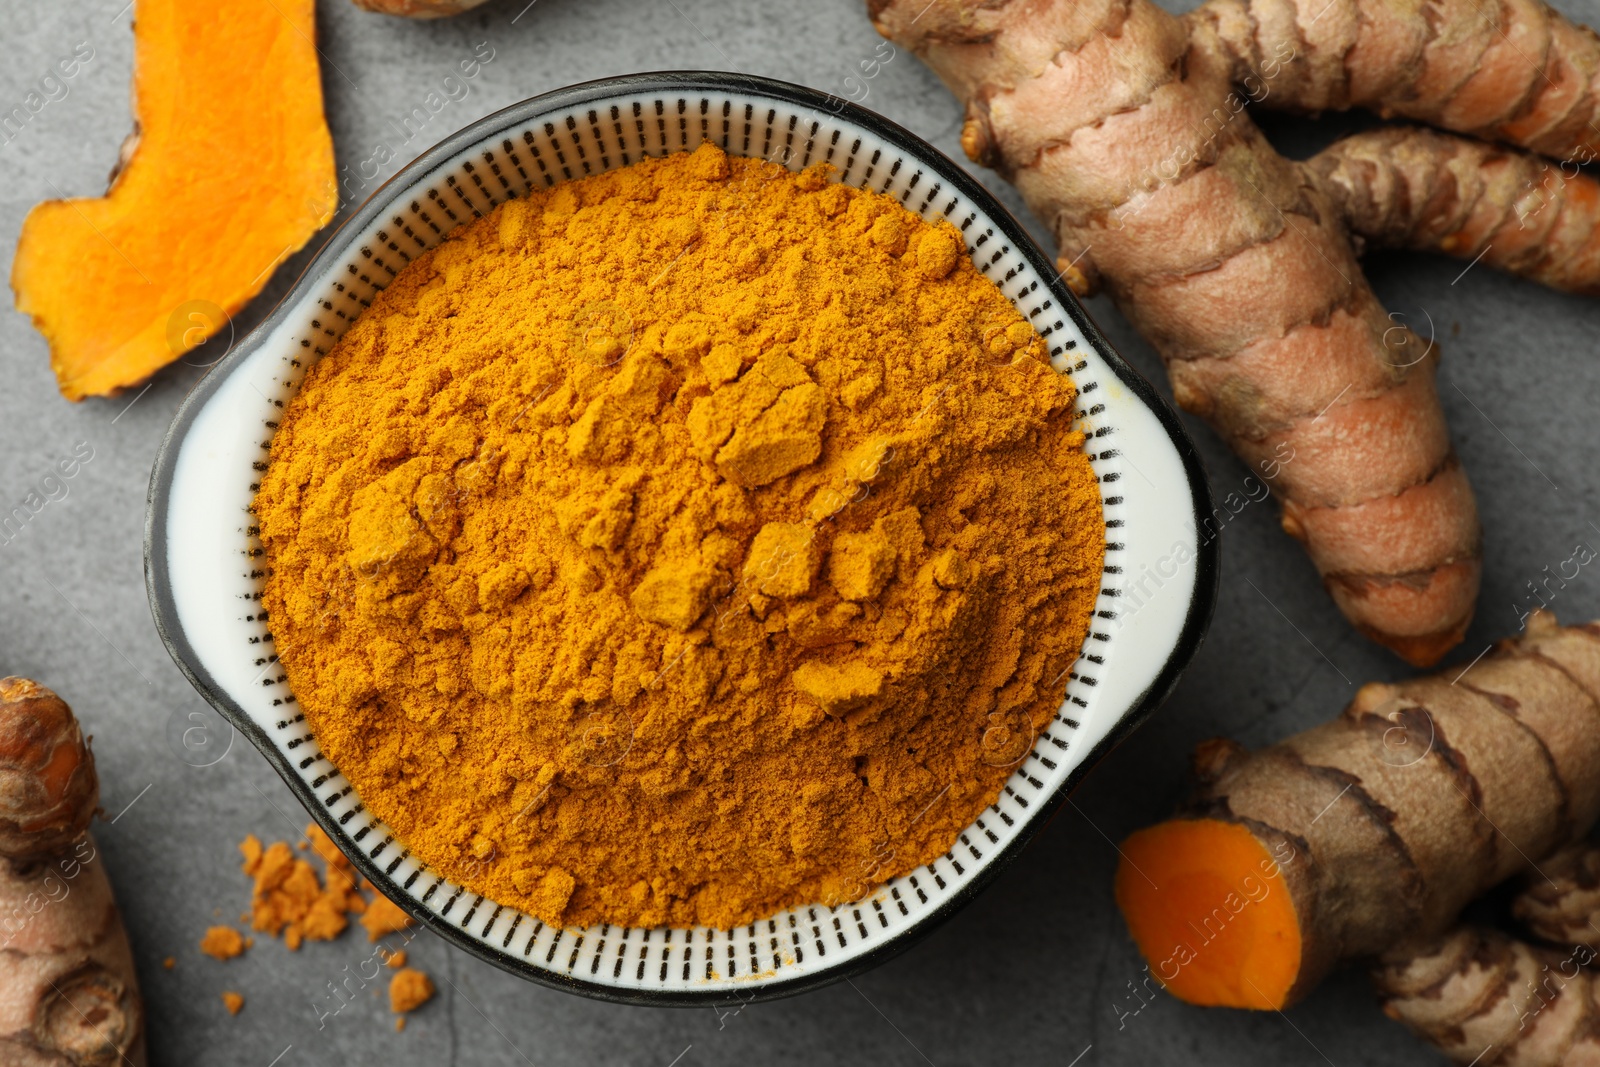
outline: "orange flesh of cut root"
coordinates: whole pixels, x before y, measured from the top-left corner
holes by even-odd
[[[1152,974],[1177,998],[1196,1005],[1267,1009],[1283,1008],[1298,976],[1302,957],[1300,928],[1289,890],[1270,852],[1245,826],[1208,819],[1168,821],[1135,833],[1124,844],[1115,882],[1115,898]]]
[[[138,145],[104,198],[45,201],[34,208],[24,223],[11,273],[18,309],[30,315],[49,343],[60,391],[71,400],[107,395],[137,383],[219,331],[227,331],[230,317],[261,289],[276,267],[332,218],[338,199],[332,142],[324,117],[315,37],[314,0],[233,0],[223,5],[185,0],[136,0],[134,65]]]

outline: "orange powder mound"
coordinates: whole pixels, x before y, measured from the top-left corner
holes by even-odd
[[[225,960],[237,957],[243,953],[247,947],[243,936],[231,927],[215,926],[209,928],[200,943],[200,951],[218,960]]]
[[[405,966],[407,961],[407,953],[403,950],[392,953],[386,961],[386,965],[392,968],[401,968]]]
[[[221,998],[229,1015],[237,1015],[244,1005],[244,997],[239,993],[232,991],[225,991],[221,994]]]
[[[1046,343],[965,255],[959,230],[915,217],[893,199],[703,147],[510,201],[406,267],[310,373],[284,414],[254,506],[269,564],[264,596],[277,651],[321,749],[416,855],[473,890],[557,924],[740,926],[792,904],[850,901],[941,854],[993,800],[1059,705],[1099,591],[1106,530],[1070,379],[1051,368]]]
[[[1289,891],[1270,851],[1243,825],[1206,819],[1168,821],[1135,833],[1124,844],[1115,882],[1115,896],[1134,938],[1155,976],[1173,996],[1196,1005],[1268,1009],[1282,1008],[1298,976],[1302,957],[1299,925]]]
[[[309,862],[296,856],[288,843],[280,841],[266,847],[252,834],[239,846],[244,859],[242,870],[254,879],[250,919],[254,929],[282,938],[291,950],[298,949],[304,940],[331,940],[341,934],[348,924],[347,914],[364,912],[366,905],[357,888],[353,869],[318,829],[311,840],[312,848],[327,861],[327,879],[324,885]],[[327,859],[325,850],[332,850],[334,859]]]
[[[397,1013],[406,1013],[415,1010],[434,996],[435,988],[431,980],[424,972],[411,968],[400,969],[392,978],[389,987],[390,1008]]]

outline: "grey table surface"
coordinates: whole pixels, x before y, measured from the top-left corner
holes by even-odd
[[[175,726],[210,711],[171,663],[153,628],[142,581],[141,540],[149,466],[172,414],[203,370],[180,363],[122,397],[73,405],[58,396],[43,339],[15,312],[0,315],[0,509],[20,502],[58,460],[86,442],[94,457],[0,554],[0,672],[32,676],[64,693],[94,737],[107,817],[96,829],[136,949],[155,1064],[633,1064],[832,1063],[937,1064],[1406,1064],[1443,1062],[1378,1012],[1362,974],[1343,972],[1286,1014],[1195,1009],[1162,995],[1141,1009],[1128,990],[1143,967],[1112,904],[1113,840],[1161,817],[1184,792],[1188,750],[1200,739],[1225,734],[1257,746],[1334,715],[1362,681],[1404,678],[1408,668],[1352,632],[1329,603],[1300,549],[1280,532],[1272,505],[1252,505],[1223,529],[1220,597],[1209,638],[1170,702],[1092,774],[1074,798],[988,891],[920,945],[850,983],[742,1010],[624,1008],[529,985],[422,934],[410,945],[413,959],[436,977],[441,994],[397,1034],[381,997],[364,995],[335,1016],[320,1016],[317,997],[369,955],[362,936],[290,951],[270,939],[226,965],[199,956],[195,943],[215,915],[234,919],[249,899],[234,846],[245,834],[287,838],[306,822],[290,792],[242,738],[213,766],[193,767],[173,740]],[[452,21],[410,22],[360,12],[343,0],[321,0],[318,16],[324,90],[340,164],[352,170],[382,141],[398,155],[365,190],[452,130],[515,101],[568,83],[666,67],[750,71],[838,92],[878,42],[859,0],[498,0]],[[1600,466],[1593,455],[1600,305],[1449,260],[1397,255],[1371,258],[1367,268],[1385,305],[1444,348],[1440,394],[1483,510],[1487,565],[1477,619],[1454,659],[1462,663],[1517,627],[1528,584],[1600,536]],[[94,56],[0,153],[0,259],[9,261],[25,211],[40,198],[99,194],[129,125],[130,16],[124,0],[0,4],[0,111],[21,103],[57,59],[87,41]],[[871,79],[866,103],[958,157],[959,107],[913,56],[900,54]],[[494,59],[406,143],[391,128],[483,41]],[[1355,120],[1265,119],[1267,131],[1289,155],[1305,155]],[[1158,360],[1107,302],[1090,309],[1121,351],[1167,393]],[[1185,418],[1221,494],[1242,485],[1246,471],[1201,423]],[[1600,577],[1587,568],[1550,605],[1569,619],[1600,616]],[[235,324],[242,335],[286,290],[327,231],[281,269]],[[1600,0],[1567,0],[1558,7],[1600,23]],[[244,1012],[229,1018],[218,999],[224,987],[246,994]],[[978,176],[1024,218],[1019,201],[992,173]]]

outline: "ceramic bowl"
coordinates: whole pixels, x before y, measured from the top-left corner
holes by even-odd
[[[199,692],[260,749],[318,823],[373,884],[450,942],[523,978],[599,998],[642,1003],[740,1001],[794,993],[857,973],[900,950],[970,901],[1022,848],[1093,764],[1164,699],[1200,642],[1215,595],[1215,549],[1194,533],[1211,508],[1200,463],[1176,419],[1148,382],[1115,354],[1018,223],[962,168],[898,125],[836,97],[762,78],[718,73],[661,73],[608,79],[547,93],[491,115],[441,142],[381,187],[333,237],[269,319],[228,353],[187,396],[164,441],[151,478],[145,545],[147,584],[156,624],[173,658]],[[695,146],[709,138],[732,154],[765,157],[796,170],[820,160],[834,164],[842,181],[891,195],[925,218],[947,218],[962,231],[972,259],[1044,336],[1056,367],[1074,379],[1107,521],[1106,573],[1087,645],[1067,680],[1060,710],[1021,758],[998,799],[935,861],[895,879],[853,905],[796,907],[739,929],[558,928],[458,886],[419,860],[362,802],[349,781],[320,751],[275,657],[268,625],[259,612],[262,560],[249,509],[278,419],[309,366],[326,353],[396,272],[455,227],[526,191]]]

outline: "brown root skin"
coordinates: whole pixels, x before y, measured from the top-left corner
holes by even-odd
[[[1229,743],[1211,743],[1196,753],[1199,793],[1175,820],[1138,832],[1125,842],[1117,882],[1118,902],[1143,953],[1173,994],[1193,1002],[1280,1008],[1305,994],[1340,961],[1378,955],[1398,945],[1439,936],[1480,893],[1586,832],[1600,815],[1600,625],[1563,628],[1543,611],[1530,615],[1524,635],[1503,642],[1471,666],[1403,683],[1365,685],[1339,718],[1251,754]],[[1278,903],[1219,914],[1223,888],[1246,885],[1261,857],[1276,857],[1291,908],[1287,930]],[[1187,938],[1184,928],[1210,914],[1216,920],[1199,943]],[[1281,945],[1281,965],[1255,947],[1268,933]],[[1243,828],[1256,841],[1254,850],[1228,841]],[[1173,966],[1175,939],[1189,947]]]
[[[85,835],[73,850],[24,868],[0,859],[0,953],[5,959],[5,970],[0,973],[0,1063],[13,1063],[2,1054],[22,1049],[57,1067],[63,1064],[85,1067],[128,1063],[140,1067],[145,1064],[143,1011],[129,943],[93,840]],[[35,912],[29,902],[47,901]],[[22,1063],[31,1062],[19,1051],[14,1053]]]
[[[1261,75],[1247,74],[1234,42],[1240,30],[1215,14],[1178,20],[1145,0],[869,0],[878,29],[924,59],[966,106],[963,149],[1013,182],[1031,207],[1055,232],[1064,279],[1080,295],[1103,287],[1165,359],[1179,405],[1206,418],[1252,468],[1264,473],[1340,607],[1361,630],[1419,665],[1435,661],[1459,638],[1472,616],[1478,585],[1479,532],[1466,476],[1454,469],[1449,493],[1430,483],[1452,454],[1433,380],[1437,356],[1414,357],[1403,342],[1422,342],[1387,316],[1358,268],[1352,237],[1321,176],[1280,156],[1253,125],[1246,105],[1260,98]],[[1365,553],[1357,567],[1337,552],[1351,548],[1349,512],[1361,511]],[[1284,83],[1303,75],[1293,52],[1261,58]]]
[[[1595,949],[1580,945],[1561,949],[1534,946],[1491,929],[1464,925],[1426,943],[1397,952],[1381,961],[1371,975],[1384,1012],[1460,1065],[1516,1064],[1520,1067],[1579,1067],[1600,1061],[1600,983],[1586,966],[1596,959]]]
[[[376,13],[420,19],[431,19],[452,16],[477,7],[486,0],[351,0],[357,7]]]
[[[0,679],[0,857],[24,861],[68,849],[83,835],[98,804],[98,783],[93,758],[78,723],[65,703],[53,691],[26,679],[11,677]]]
[[[0,962],[0,1065],[63,1067],[145,1067],[144,1021],[130,946],[94,841],[84,830],[97,805],[98,789],[92,755],[71,710],[53,692],[23,678],[0,679]]]
[[[1364,107],[1387,117],[1404,117],[1581,164],[1595,161],[1600,145],[1600,39],[1539,0],[1516,0],[1495,4],[1441,0],[1421,5],[1381,0],[1209,0],[1187,17],[1215,33],[1237,82],[1260,87],[1251,97],[1267,108],[1309,112]]]
[[[1577,1067],[1600,1061],[1600,977],[1594,967],[1600,959],[1600,846],[1585,840],[1559,849],[1521,876],[1521,888],[1512,901],[1512,915],[1538,943],[1528,943],[1494,930],[1465,925],[1422,945],[1410,945],[1384,957],[1371,975],[1385,1011],[1460,1064],[1517,1064],[1526,1067]]]
[[[1522,888],[1512,903],[1513,916],[1535,937],[1556,946],[1584,945],[1600,953],[1600,845],[1586,841],[1571,845],[1542,860],[1523,877]]]
[[[1372,245],[1447,253],[1520,275],[1557,289],[1591,296],[1600,295],[1600,181],[1568,164],[1558,164],[1520,152],[1423,129],[1398,127],[1372,131],[1340,140],[1307,163],[1356,232]]]

